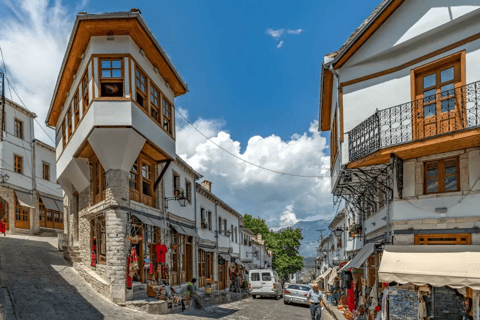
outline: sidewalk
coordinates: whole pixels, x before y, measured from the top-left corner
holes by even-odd
[[[323,300],[326,312],[330,315],[332,319],[337,320],[347,320],[341,311],[337,309],[337,307],[330,304],[324,296],[323,299]]]

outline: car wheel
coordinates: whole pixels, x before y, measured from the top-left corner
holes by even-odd
[[[254,299],[257,299],[257,295],[252,295],[253,300]]]
[[[284,298],[284,304],[287,305],[288,303]]]

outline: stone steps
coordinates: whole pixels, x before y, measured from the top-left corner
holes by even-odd
[[[58,237],[58,234],[63,232],[62,230],[48,229],[40,228],[41,229],[37,232],[33,234],[36,236],[45,237]]]

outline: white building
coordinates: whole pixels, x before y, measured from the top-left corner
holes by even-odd
[[[370,17],[359,27],[339,50],[324,57],[321,73],[320,131],[331,131],[331,186],[335,200],[343,200],[347,209],[359,217],[365,242],[386,244],[385,250],[393,250],[390,245],[406,246],[402,250],[418,251],[417,245],[468,245],[473,251],[476,245],[480,245],[480,216],[476,208],[480,203],[480,151],[480,114],[478,110],[480,87],[480,39],[478,32],[480,25],[480,6],[468,1],[383,1]],[[373,286],[375,279],[385,282],[393,281],[394,275],[378,274],[378,267],[371,264],[372,256],[368,265],[376,267],[376,271],[367,276],[367,286]],[[432,270],[432,274],[445,285],[468,287],[469,282],[450,283]],[[408,282],[411,277],[407,275],[402,279],[396,279],[397,284]],[[476,303],[478,309],[478,294],[467,290]],[[423,266],[409,265],[413,273]],[[468,274],[473,270],[462,270]],[[430,250],[442,251],[437,247]],[[445,263],[455,263],[454,259]],[[440,307],[435,312],[443,312]]]
[[[0,189],[0,219],[4,217],[7,233],[15,234],[24,233],[30,234],[48,231],[57,233],[63,233],[64,225],[62,191],[61,187],[56,183],[55,158],[54,148],[34,138],[34,127],[33,123],[36,115],[14,102],[7,99],[4,107],[5,117],[5,124],[0,143],[0,168],[1,172]]]
[[[256,269],[268,269],[272,268],[272,263],[273,255],[271,251],[267,249],[267,248],[261,234],[257,234],[257,236],[252,238],[251,242],[252,244],[253,260],[252,262]]]

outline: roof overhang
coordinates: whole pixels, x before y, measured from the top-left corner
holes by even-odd
[[[176,97],[188,92],[188,87],[177,72],[172,63],[138,12],[118,12],[114,13],[90,14],[78,14],[70,38],[58,77],[49,111],[47,115],[46,125],[54,127],[59,117],[68,92],[73,82],[73,75],[77,72],[84,53],[89,43],[92,36],[121,35],[128,35],[133,39],[140,49],[144,51],[147,59],[157,68],[159,73],[169,84]]]
[[[331,123],[332,97],[333,89],[333,74],[331,70],[325,68],[325,67],[322,63],[321,74],[320,94],[319,111],[319,131],[329,131]]]

